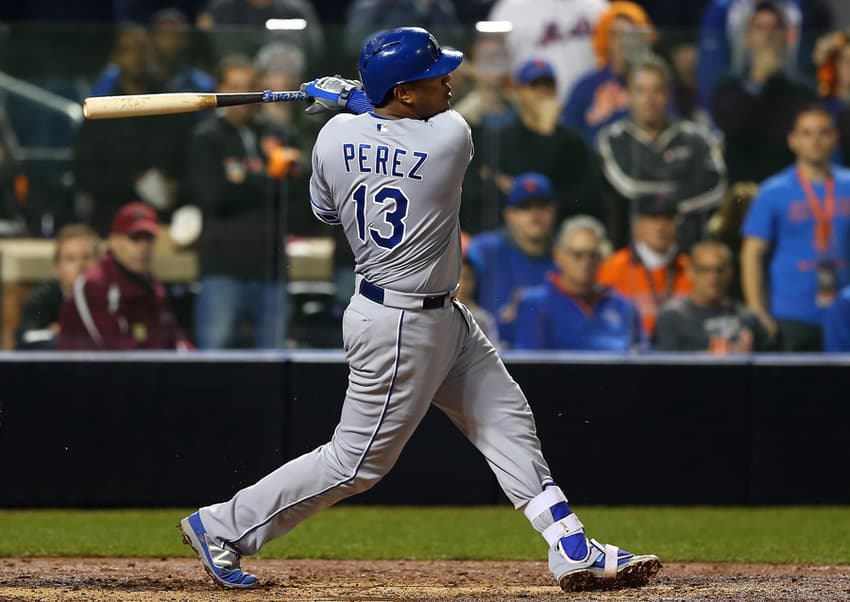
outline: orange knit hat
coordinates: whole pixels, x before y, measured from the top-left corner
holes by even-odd
[[[610,3],[608,9],[600,16],[593,34],[593,48],[600,65],[607,65],[609,61],[609,41],[614,20],[618,17],[623,17],[631,21],[634,25],[648,28],[650,32],[650,44],[655,42],[657,34],[649,17],[642,7],[633,2],[625,1],[615,1]]]

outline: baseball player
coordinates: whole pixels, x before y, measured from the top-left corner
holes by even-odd
[[[355,256],[356,290],[343,317],[344,348],[351,373],[339,423],[330,442],[289,462],[225,502],[202,508],[179,522],[185,542],[191,545],[215,583],[230,589],[256,586],[256,577],[240,569],[240,556],[256,554],[266,542],[291,531],[299,522],[341,500],[375,485],[391,468],[432,402],[442,409],[484,455],[509,499],[543,536],[549,548],[549,567],[562,588],[568,591],[604,585],[640,585],[656,574],[662,564],[655,555],[638,556],[586,538],[583,526],[553,480],[541,450],[529,404],[467,309],[454,299],[461,266],[459,215],[462,181],[473,152],[469,126],[451,107],[450,73],[461,63],[462,53],[441,48],[433,36],[421,28],[399,28],[377,34],[366,43],[358,63],[364,90],[352,81],[325,77],[306,84],[305,91],[316,100],[309,112],[344,106],[362,114],[341,114],[331,118],[318,135],[312,156],[311,205],[317,219],[342,226]]]

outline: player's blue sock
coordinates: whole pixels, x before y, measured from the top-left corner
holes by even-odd
[[[585,558],[587,554],[587,549],[586,536],[582,531],[560,539],[561,546],[565,553],[573,560],[580,560]],[[565,518],[572,513],[566,502],[559,502],[550,507],[550,511],[554,520],[557,521]]]

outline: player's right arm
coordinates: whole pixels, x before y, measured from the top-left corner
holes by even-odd
[[[326,175],[325,161],[329,155],[327,148],[328,139],[334,137],[329,133],[334,127],[334,123],[340,116],[332,118],[322,129],[317,136],[312,152],[312,174],[310,180],[310,206],[315,217],[326,224],[337,225],[341,224],[332,193]]]

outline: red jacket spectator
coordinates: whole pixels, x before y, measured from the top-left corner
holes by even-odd
[[[155,211],[140,203],[130,203],[120,210],[113,225],[110,237],[110,248],[101,261],[75,282],[72,293],[63,304],[59,318],[60,331],[56,348],[64,350],[188,349],[192,346],[181,333],[174,315],[168,305],[164,287],[150,273],[148,268],[153,240],[158,228]],[[121,263],[116,256],[125,257]]]
[[[153,278],[147,278],[132,273],[118,263],[111,253],[107,252],[101,262],[76,282],[71,296],[65,301],[60,314],[60,332],[56,348],[66,350],[185,349],[191,347],[180,331],[174,315],[168,306],[164,286]]]

